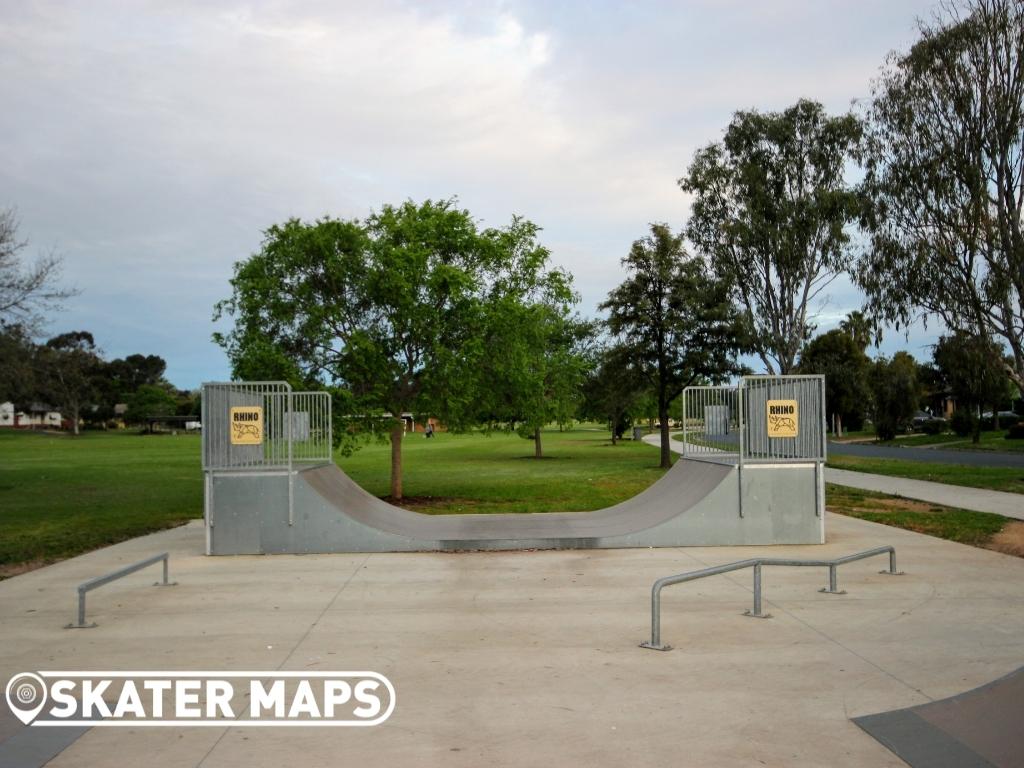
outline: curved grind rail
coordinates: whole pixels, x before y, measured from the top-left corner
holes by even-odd
[[[830,594],[846,594],[837,588],[837,570],[839,565],[888,553],[889,557],[889,569],[879,573],[889,575],[903,575],[896,568],[895,549],[891,546],[883,546],[830,560],[800,560],[780,558],[754,558],[661,578],[653,583],[651,599],[651,639],[641,643],[639,647],[662,651],[671,650],[672,645],[662,645],[660,635],[660,608],[661,592],[664,587],[751,567],[753,571],[753,609],[744,613],[749,616],[757,618],[769,618],[770,614],[762,613],[762,585],[761,570],[762,566],[825,567],[829,568],[829,586],[818,591]]]

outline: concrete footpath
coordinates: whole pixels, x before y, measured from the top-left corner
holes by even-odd
[[[0,685],[19,672],[39,670],[374,670],[395,683],[397,707],[388,722],[373,728],[93,727],[43,751],[35,765],[3,757],[5,742],[47,738],[64,729],[0,724],[0,765],[84,768],[123,766],[226,768],[372,766],[660,766],[900,767],[905,764],[850,719],[960,694],[1014,671],[1024,658],[1024,560],[842,516],[828,516],[826,545],[519,552],[204,557],[202,523],[142,537],[0,582]],[[662,638],[676,648],[666,654],[637,647],[649,634],[651,584],[656,578],[751,557],[830,558],[885,544],[895,545],[901,577],[880,575],[885,558],[853,562],[839,569],[840,595],[822,594],[824,568],[769,568],[764,575],[766,621],[742,616],[751,603],[751,571],[740,571],[666,589],[663,598]],[[153,588],[154,572],[139,572],[89,594],[89,617],[96,629],[63,630],[75,612],[75,584],[166,549],[177,587]]]
[[[883,493],[971,510],[994,513],[1007,517],[1024,520],[1024,494],[1018,494],[903,478],[857,472],[826,467],[825,476],[827,482],[850,487]]]
[[[825,481],[834,484],[971,510],[997,514],[1007,517],[1024,520],[1024,494],[1018,494],[882,475],[825,467]],[[649,435],[643,438],[645,442],[655,446],[660,445],[660,435]],[[683,444],[673,438],[670,442],[673,452],[682,454]]]

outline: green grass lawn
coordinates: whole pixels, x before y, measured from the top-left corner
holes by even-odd
[[[563,433],[556,429],[543,432],[544,459],[533,459],[533,442],[505,433],[458,435],[440,433],[428,440],[421,435],[409,435],[403,447],[405,507],[428,513],[468,513],[582,511],[597,509],[628,499],[657,480],[664,473],[658,466],[658,448],[626,439],[611,447],[607,430],[579,429]],[[337,463],[353,479],[376,496],[389,494],[390,445],[374,442],[347,458],[336,456]]]
[[[894,526],[974,546],[985,547],[991,544],[993,537],[1012,521],[999,515],[961,509],[830,484],[826,484],[826,504],[830,511],[875,522]]]
[[[119,433],[88,432],[78,437],[6,431],[0,432],[0,575],[23,563],[46,562],[67,557],[202,516],[202,479],[199,456],[200,438],[194,435],[143,435]]]
[[[982,467],[879,458],[871,458],[831,454],[826,466],[842,469],[971,487],[1018,493],[1024,493],[1024,468]]]
[[[994,431],[985,431],[981,433],[979,444],[973,444],[970,438],[963,438],[951,433],[947,434],[933,435],[917,434],[890,441],[880,441],[878,445],[913,446],[922,446],[941,445],[943,449],[973,451],[1024,452],[1024,440],[1016,439],[1012,440],[1005,437],[1007,431],[1003,429]]]

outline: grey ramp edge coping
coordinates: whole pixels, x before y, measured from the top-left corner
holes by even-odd
[[[406,510],[392,505],[367,492],[334,465],[324,465],[302,471],[302,477],[322,497],[350,517],[366,526],[399,536],[429,540],[505,540],[591,538],[625,535],[650,528],[667,521],[694,507],[736,469],[729,465],[706,462],[679,460],[668,473],[639,494],[619,504],[592,512],[471,514],[434,516]]]
[[[1024,764],[1024,666],[990,683],[952,697],[909,708],[855,718],[853,722],[914,768],[1008,768]]]

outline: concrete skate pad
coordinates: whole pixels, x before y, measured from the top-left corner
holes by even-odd
[[[846,595],[821,595],[825,574],[813,568],[776,569],[765,574],[766,608],[775,618],[756,622],[742,615],[750,600],[750,574],[729,574],[665,592],[663,631],[677,650],[655,655],[636,646],[649,632],[651,582],[665,575],[767,554],[763,547],[329,555],[212,558],[203,556],[203,527],[198,523],[126,542],[0,582],[0,682],[19,672],[38,669],[244,669],[293,670],[373,669],[389,677],[399,693],[395,715],[379,727],[366,729],[184,728],[152,729],[92,728],[48,764],[48,768],[101,768],[139,764],[157,768],[237,768],[371,766],[617,766],[630,765],[897,768],[906,764],[849,719],[921,704],[967,691],[1020,667],[1024,649],[1024,560],[855,519],[829,515],[826,545],[772,547],[771,556],[828,558],[885,544],[895,545],[905,577],[880,576],[878,562],[851,563],[842,575]],[[153,573],[140,572],[96,591],[88,609],[96,629],[75,631],[61,629],[75,614],[75,584],[161,551],[170,551],[174,589],[151,588]]]

